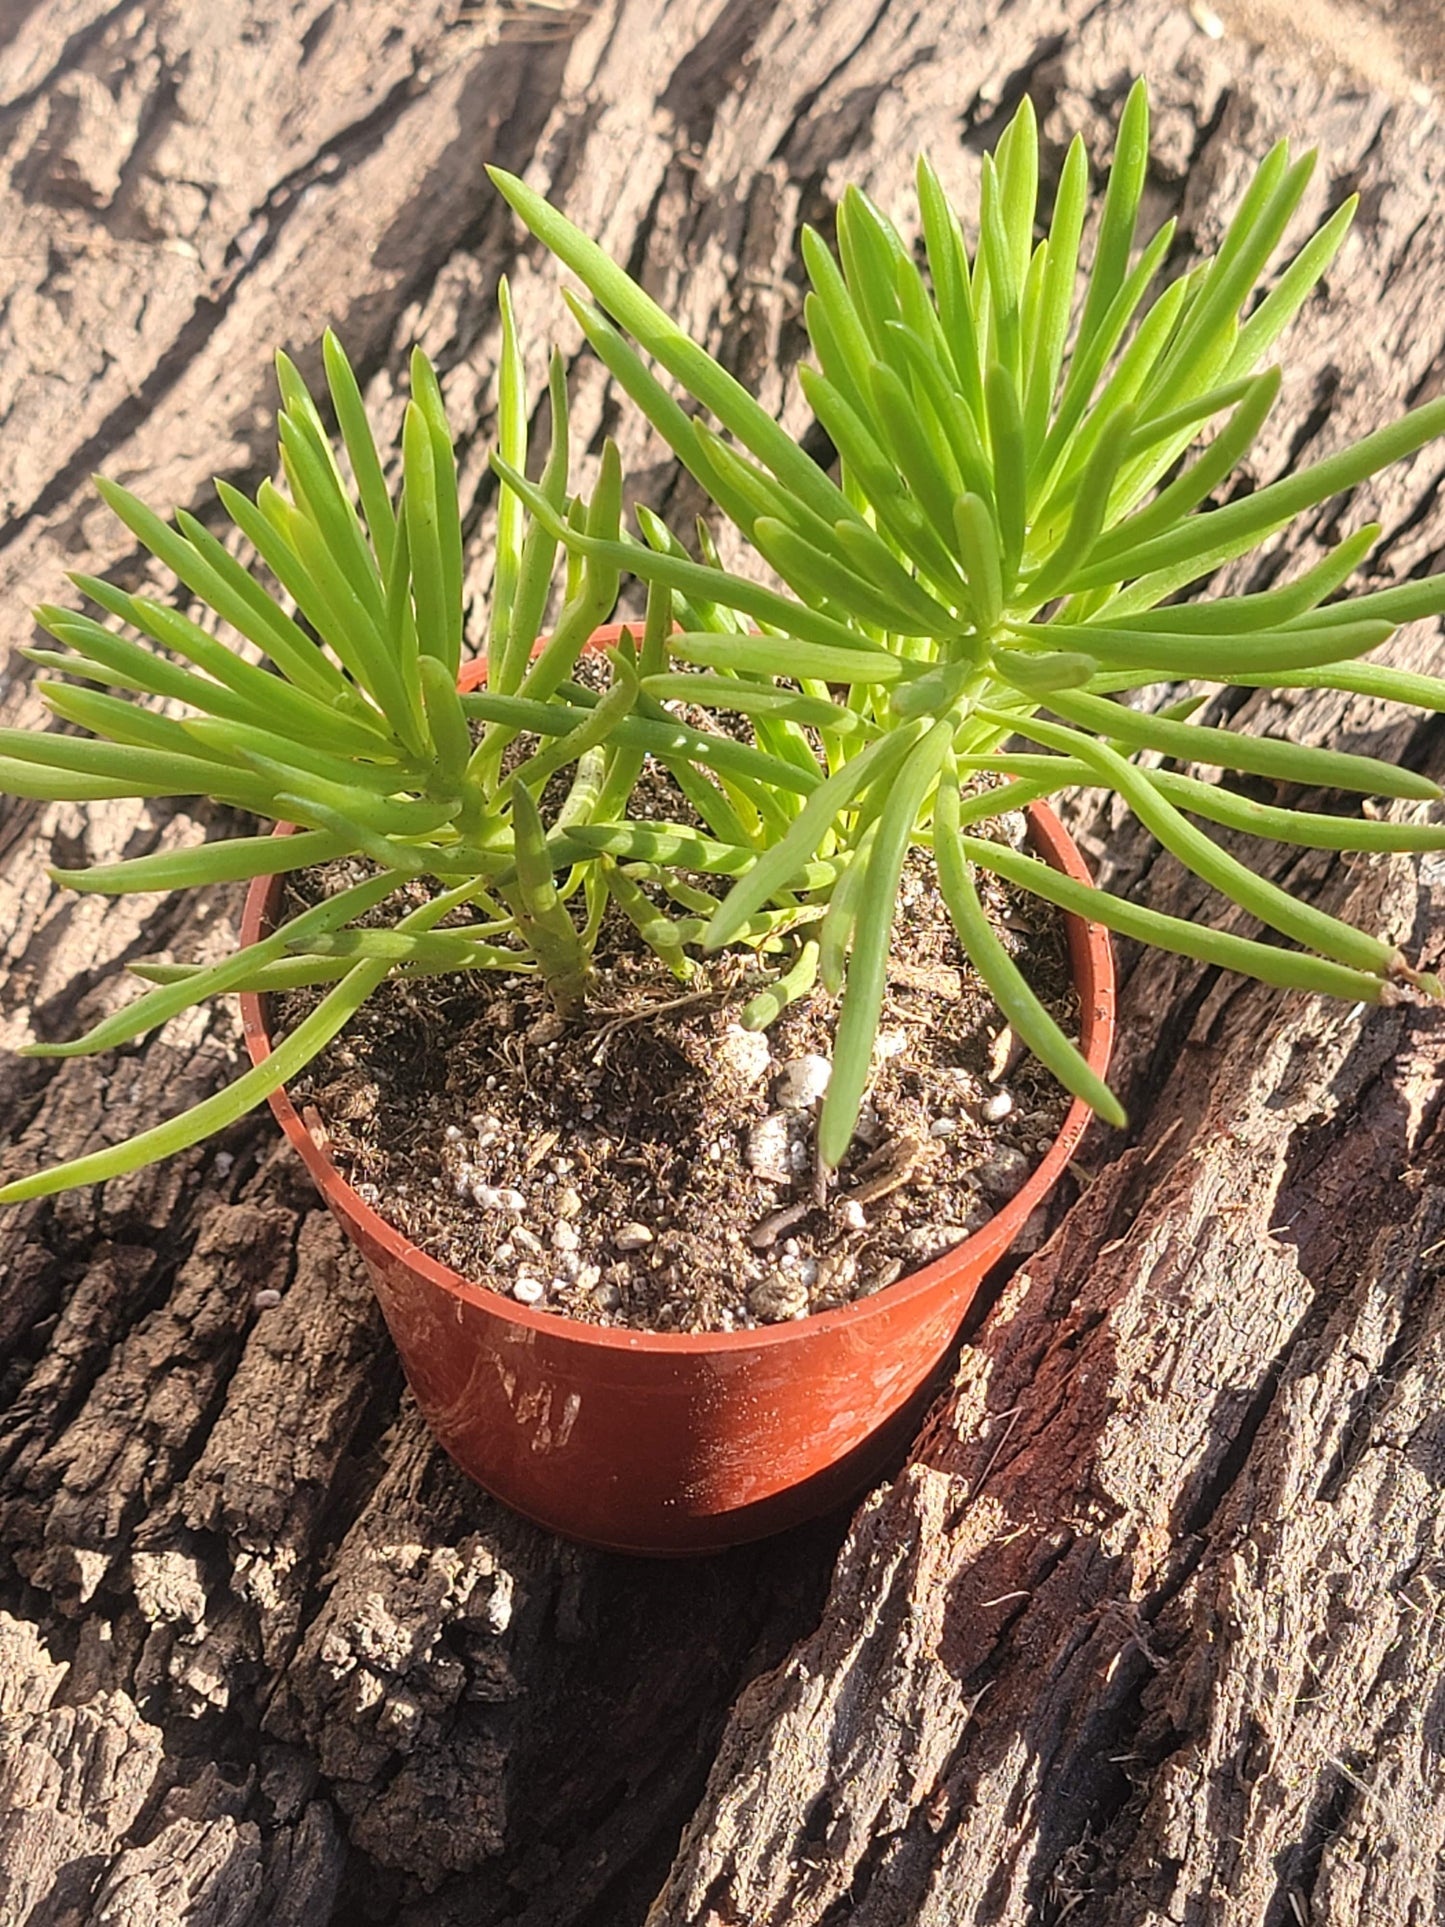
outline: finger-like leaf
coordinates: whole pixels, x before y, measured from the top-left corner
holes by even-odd
[[[953,367],[963,399],[979,426],[984,420],[982,365],[972,301],[970,265],[958,220],[927,157],[920,157],[917,169],[917,187],[929,267],[943,333],[951,351]]]
[[[1225,370],[1226,380],[1255,367],[1302,307],[1305,299],[1330,266],[1351,224],[1358,205],[1358,195],[1351,195],[1299,251],[1277,282],[1242,327]]]
[[[369,961],[356,965],[298,1026],[276,1045],[269,1056],[226,1088],[177,1117],[138,1134],[119,1145],[86,1155],[0,1187],[0,1205],[17,1203],[83,1184],[106,1181],[183,1150],[239,1119],[304,1068],[351,1019],[391,968],[385,961]]]
[[[663,673],[643,679],[642,691],[662,701],[675,700],[752,715],[771,715],[798,722],[821,732],[849,736],[877,734],[877,726],[837,703],[803,695],[786,687],[759,687],[742,684],[735,678],[699,673]]]
[[[1060,177],[1048,239],[1048,251],[1036,325],[1031,339],[1029,364],[1025,374],[1025,421],[1028,444],[1033,451],[1042,446],[1064,356],[1077,269],[1079,246],[1087,209],[1088,167],[1082,136],[1073,136]]]
[[[1428,851],[1445,848],[1445,824],[1331,815],[1258,803],[1228,788],[1163,770],[1151,772],[1156,789],[1179,808],[1242,833],[1305,847],[1356,852]]]
[[[1112,621],[1117,614],[1129,614],[1129,627],[1142,632],[1153,630],[1227,636],[1286,626],[1311,613],[1352,574],[1377,542],[1381,526],[1375,522],[1344,539],[1317,564],[1280,588],[1244,595],[1130,611],[1128,592],[1110,603],[1107,613]],[[1357,597],[1346,604],[1335,605],[1346,620],[1390,617],[1388,604],[1375,605],[1370,597]],[[1315,627],[1336,618],[1333,610],[1319,612],[1320,620],[1308,626]],[[1437,589],[1438,600],[1445,605],[1445,589]],[[1412,619],[1407,613],[1393,618],[1399,621]],[[1426,586],[1409,583],[1408,589]]]
[[[679,634],[668,639],[671,654],[705,665],[764,675],[774,671],[836,683],[858,683],[890,687],[906,676],[908,667],[903,660],[885,650],[854,647],[839,649],[793,637],[783,640],[761,636],[720,636],[709,634]]]
[[[895,266],[899,258],[908,259],[896,235],[861,190],[851,186],[844,193],[837,214],[838,243],[847,289],[875,356],[882,353],[885,325],[900,318],[901,310],[895,282]]]
[[[1233,469],[1256,438],[1277,397],[1281,378],[1278,368],[1252,379],[1245,395],[1216,439],[1150,504],[1110,530],[1079,563],[1074,578],[1075,587],[1097,567],[1118,567],[1118,559],[1138,550],[1152,538],[1168,530],[1200,504]]]
[[[1148,162],[1149,120],[1147,90],[1141,78],[1132,87],[1121,118],[1103,206],[1100,229],[1073,356],[1076,362],[1085,356],[1126,279]]]
[[[1246,672],[1230,679],[1244,686],[1339,689],[1440,713],[1445,712],[1445,679],[1393,668],[1385,663],[1342,662],[1315,669],[1299,669],[1280,674]]]
[[[1055,417],[1035,466],[1039,476],[1050,476],[1061,457],[1065,458],[1099,381],[1173,241],[1174,225],[1172,219],[1163,226],[1146,248],[1106,312],[1087,338],[1081,330],[1070,354],[1064,384]]]
[[[764,1031],[792,1004],[800,1001],[812,991],[818,975],[818,942],[811,938],[801,944],[795,962],[787,971],[749,1000],[740,1013],[739,1022],[744,1030]]]
[[[501,328],[497,381],[498,409],[498,451],[516,470],[525,470],[527,445],[527,414],[525,374],[516,331],[507,277],[502,276],[498,285],[498,306]],[[503,489],[498,501],[494,577],[489,653],[500,653],[507,637],[521,567],[524,536],[522,504],[512,492]]]
[[[858,839],[848,862],[831,893],[821,927],[819,947],[819,978],[830,995],[837,996],[841,990],[859,907],[878,827],[876,817]]]
[[[382,585],[376,561],[359,518],[346,493],[319,424],[302,423],[283,413],[277,422],[284,471],[295,503],[314,525],[340,574],[379,627],[383,611]]]
[[[103,894],[170,891],[283,873],[326,863],[347,853],[349,846],[340,838],[311,830],[280,839],[272,835],[230,838],[185,849],[159,851],[147,856],[75,870],[52,868],[47,872],[57,884],[81,892]]]
[[[494,167],[487,168],[491,179],[529,228],[582,280],[599,304],[612,315],[792,491],[828,522],[847,512],[847,504],[827,478],[748,392],[697,345],[597,246],[516,177]]]
[[[1045,1008],[1002,945],[982,905],[960,840],[958,787],[946,778],[940,785],[935,817],[934,846],[940,890],[963,948],[987,986],[1004,1017],[1035,1057],[1074,1095],[1080,1098],[1107,1122],[1121,1129],[1128,1123],[1122,1105]]]
[[[910,393],[893,368],[883,361],[874,361],[869,367],[866,399],[871,425],[937,536],[947,544],[952,535],[952,507],[961,479],[940,458],[940,452],[923,431]]]
[[[899,877],[919,814],[938,777],[951,742],[953,723],[945,718],[934,723],[894,776],[878,824],[859,898],[851,952],[835,1036],[833,1066],[818,1123],[818,1157],[825,1168],[836,1169],[852,1139],[867,1082],[883,994]]]
[[[1069,912],[1103,925],[1121,935],[1280,987],[1330,995],[1352,1002],[1379,1002],[1384,980],[1372,972],[1350,968],[1320,957],[1210,929],[1133,903],[1061,873],[1040,860],[1012,849],[1008,844],[962,834],[958,847],[969,860]]]
[[[884,453],[863,415],[856,412],[832,385],[805,366],[799,370],[800,383],[814,413],[836,447],[845,470],[874,510],[879,528],[885,530],[939,592],[952,603],[958,583],[958,571],[949,549],[915,501],[907,493],[889,454]]]
[[[1438,785],[1420,773],[1375,758],[1167,719],[1074,689],[1059,689],[1048,701],[1058,715],[1111,741],[1154,750],[1186,762],[1201,763],[1269,777],[1280,782],[1420,800],[1435,800],[1442,794]]]
[[[1154,680],[1180,680],[1196,676],[1226,683],[1250,674],[1278,676],[1281,672],[1349,659],[1379,645],[1394,631],[1390,622],[1361,620],[1299,628],[1289,627],[1253,632],[1240,637],[1206,636],[1115,628],[1102,623],[1013,625],[1013,633],[1025,642],[1044,647],[1066,641],[1082,646],[1102,664],[1134,667],[1152,672]]]
[[[688,982],[694,973],[694,965],[684,949],[684,929],[655,905],[632,879],[627,876],[611,859],[604,856],[601,860],[603,873],[609,893],[641,937],[680,982]]]
[[[576,1014],[583,1001],[589,965],[588,953],[556,889],[551,856],[536,806],[525,784],[517,784],[512,793],[516,879],[510,898],[518,919],[518,930],[541,965],[555,1006],[564,1017]]]
[[[1203,880],[1269,926],[1349,968],[1385,976],[1397,974],[1401,963],[1396,948],[1303,902],[1247,868],[1184,818],[1161,794],[1145,771],[1137,768],[1104,744],[1036,718],[1024,720],[997,717],[1045,746],[1072,754],[1096,772],[1097,778],[1118,791],[1148,830]]]
[[[221,765],[209,758],[65,735],[0,728],[0,757],[11,763],[98,778],[124,786],[98,792],[104,795],[160,796],[208,795],[271,816],[272,791],[248,769]],[[68,794],[67,790],[14,789],[14,793],[31,795]],[[4,787],[13,788],[9,777]]]
[[[1287,147],[1282,143],[1263,163],[1246,193],[1175,342],[1156,373],[1151,393],[1166,396],[1189,379],[1190,366],[1208,358],[1210,349],[1226,339],[1237,346],[1237,315],[1279,242],[1307,187],[1316,160],[1312,152],[1289,166]]]
[[[1199,570],[1240,553],[1307,509],[1361,483],[1445,433],[1445,397],[1427,403],[1336,454],[1301,469],[1205,516],[1188,517],[1182,526],[1157,535],[1126,552],[1080,570],[1072,587],[1077,591],[1183,565]],[[1417,587],[1440,594],[1438,577]]]
[[[979,430],[969,410],[945,386],[936,352],[913,330],[897,322],[887,324],[884,333],[884,351],[900,378],[911,383],[921,409],[926,412],[925,437],[938,456],[938,464],[953,486],[953,469],[960,484],[992,501],[995,487],[991,465]]]
[[[1068,520],[1051,552],[1025,586],[1027,601],[1037,608],[1068,589],[1079,566],[1097,545],[1109,510],[1111,497],[1133,428],[1136,412],[1127,402],[1113,411],[1081,474]]]
[[[113,1049],[143,1035],[200,1001],[229,992],[248,981],[255,968],[284,957],[288,948],[314,948],[324,934],[374,908],[395,890],[398,879],[389,873],[343,891],[302,913],[269,938],[253,943],[219,963],[201,968],[142,996],[103,1019],[78,1038],[58,1043],[29,1045],[22,1054],[38,1057],[70,1057]]]
[[[907,725],[866,748],[816,788],[782,840],[768,850],[732,890],[705,933],[705,947],[717,950],[733,940],[743,923],[780,891],[792,887],[803,864],[815,855],[833,819],[868,785],[888,786],[926,730],[922,721]]]
[[[187,586],[241,633],[259,645],[296,684],[323,698],[335,698],[344,689],[342,678],[301,629],[195,519],[178,514],[183,533],[178,535],[147,507],[119,485],[97,476],[94,484],[104,500],[137,538]]]
[[[357,379],[336,335],[328,328],[323,337],[323,354],[328,386],[355,479],[367,527],[383,579],[390,567],[396,520]]]

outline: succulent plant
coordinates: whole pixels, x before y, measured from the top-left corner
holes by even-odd
[[[53,876],[72,890],[113,893],[198,887],[357,858],[365,874],[220,964],[133,966],[153,987],[74,1041],[29,1045],[27,1055],[57,1057],[116,1048],[221,992],[328,986],[314,1009],[265,1061],[201,1104],[124,1142],[6,1186],[1,1203],[119,1174],[193,1143],[241,1116],[322,1050],[388,976],[496,969],[541,975],[561,1012],[582,1001],[608,883],[592,852],[568,847],[566,831],[597,811],[610,823],[624,807],[648,746],[627,728],[639,684],[631,640],[610,653],[611,685],[579,705],[556,696],[618,596],[617,570],[597,560],[569,566],[561,610],[544,645],[538,640],[558,561],[558,542],[509,495],[501,506],[485,688],[477,697],[457,693],[463,639],[462,538],[452,442],[434,369],[415,352],[393,501],[355,377],[338,341],[326,335],[323,365],[351,476],[349,481],[295,365],[279,356],[281,466],[289,494],[265,481],[253,501],[222,480],[221,504],[280,586],[267,590],[200,519],[181,510],[173,528],[123,488],[101,480],[101,493],[136,539],[251,650],[235,648],[178,607],[81,574],[75,586],[130,635],[89,616],[48,605],[37,618],[56,644],[22,652],[66,679],[38,684],[52,714],[87,733],[0,731],[0,789],[21,796],[82,801],[196,795],[298,827],[289,838],[243,835]],[[567,500],[568,440],[564,371],[553,357],[551,446],[538,495],[568,526],[605,545],[618,537],[622,473],[609,444],[591,501]],[[525,391],[507,290],[502,288],[499,444],[515,462],[526,459]],[[548,835],[538,806],[550,779],[573,771]],[[668,601],[657,596],[641,655],[658,660]],[[510,709],[534,726],[524,745],[504,718]],[[565,900],[580,889],[586,912],[580,928]],[[502,708],[475,734],[474,708]]]
[[[839,460],[836,480],[597,246],[516,177],[492,170],[513,209],[589,290],[570,302],[593,349],[756,553],[756,577],[695,560],[652,518],[640,544],[569,531],[505,455],[496,466],[534,515],[579,557],[633,573],[675,596],[684,627],[665,642],[678,667],[642,678],[641,692],[746,714],[772,752],[814,772],[803,807],[780,812],[762,784],[741,784],[735,835],[706,850],[680,826],[672,861],[731,881],[702,938],[709,949],[735,942],[751,917],[781,906],[791,915],[795,958],[751,1014],[760,1023],[818,980],[842,995],[833,1075],[820,1122],[820,1157],[835,1166],[848,1146],[869,1072],[901,868],[910,847],[928,848],[959,939],[1019,1033],[1067,1086],[1116,1123],[1122,1110],[1031,992],[984,919],[973,872],[980,867],[1134,937],[1279,984],[1375,1002],[1402,985],[1440,994],[1391,944],[1331,916],[1249,869],[1200,824],[1332,850],[1405,851],[1445,847],[1445,826],[1258,803],[1188,767],[1243,773],[1285,785],[1427,802],[1441,794],[1429,778],[1377,759],[1191,720],[1218,686],[1337,687],[1440,711],[1445,682],[1360,660],[1404,622],[1445,612],[1445,576],[1336,599],[1380,533],[1362,526],[1283,585],[1254,593],[1194,594],[1213,574],[1445,431],[1445,399],[1431,402],[1338,453],[1215,505],[1279,396],[1280,369],[1260,366],[1334,258],[1355,207],[1345,201],[1262,290],[1314,165],[1281,143],[1261,163],[1215,253],[1150,293],[1168,263],[1175,224],[1139,233],[1148,154],[1148,97],[1141,81],[1127,98],[1087,271],[1081,265],[1092,196],[1082,140],[1068,148],[1046,232],[1040,231],[1038,130],[1027,98],[984,165],[974,249],[926,158],[916,170],[923,259],[855,187],[837,210],[838,258],[813,230],[801,235],[812,359],[798,379]],[[1112,788],[1169,851],[1295,949],[1206,928],[1079,885],[979,830],[990,815],[1080,784]],[[658,832],[593,820],[583,840],[626,860]]]

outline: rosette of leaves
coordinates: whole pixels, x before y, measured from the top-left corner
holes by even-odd
[[[869,1071],[901,866],[911,845],[929,846],[957,935],[1018,1032],[1070,1089],[1115,1123],[1121,1108],[1036,1001],[982,916],[976,866],[1133,937],[1282,985],[1375,1002],[1401,983],[1440,993],[1389,944],[1300,900],[1241,863],[1202,825],[1347,852],[1445,847],[1445,827],[1257,803],[1190,765],[1298,786],[1426,802],[1441,794],[1428,778],[1383,761],[1190,720],[1208,694],[1173,699],[1178,683],[1346,689],[1440,711],[1445,683],[1360,660],[1402,623],[1445,611],[1445,577],[1336,598],[1380,533],[1363,526],[1278,588],[1185,601],[1182,594],[1445,430],[1445,401],[1435,400],[1338,453],[1214,506],[1278,397],[1280,371],[1260,364],[1336,255],[1355,207],[1350,199],[1274,271],[1314,163],[1278,145],[1259,167],[1216,252],[1150,295],[1170,252],[1174,223],[1140,236],[1149,118],[1143,82],[1127,98],[1087,271],[1080,266],[1092,195],[1082,140],[1068,148],[1046,232],[1038,224],[1038,132],[1027,99],[983,167],[975,246],[925,159],[917,169],[923,260],[861,192],[848,190],[837,213],[838,259],[811,229],[802,234],[812,363],[799,370],[804,394],[839,456],[837,482],[600,249],[515,177],[492,176],[526,224],[584,282],[592,300],[568,297],[593,349],[786,589],[782,592],[690,559],[657,523],[645,524],[646,547],[566,536],[576,554],[631,570],[677,595],[684,626],[666,645],[681,667],[643,679],[642,691],[745,713],[818,777],[801,810],[781,822],[759,789],[741,799],[731,848],[687,851],[687,864],[735,879],[704,933],[709,947],[735,941],[746,918],[780,901],[811,915],[791,969],[750,1015],[759,1023],[818,979],[843,997],[818,1149],[832,1167],[847,1148]],[[1211,930],[1079,885],[979,830],[987,817],[1077,783],[1112,788],[1167,849],[1286,944]],[[589,838],[620,856],[638,848],[634,829],[592,827]],[[685,610],[731,610],[736,633],[719,637]],[[658,367],[704,410],[683,409]],[[505,469],[540,518],[541,497]],[[968,793],[990,772],[1010,786]]]
[[[607,445],[591,500],[568,499],[568,410],[561,362],[551,364],[551,444],[535,495],[547,512],[540,522],[509,492],[500,501],[485,684],[477,695],[457,694],[463,643],[462,536],[452,442],[434,369],[415,352],[392,494],[353,371],[334,335],[326,335],[323,363],[346,466],[295,366],[279,356],[281,488],[264,481],[254,499],[219,481],[221,504],[279,586],[267,589],[199,518],[180,510],[172,527],[117,484],[100,481],[100,492],[141,545],[183,584],[197,612],[81,574],[75,586],[120,627],[54,606],[37,615],[54,644],[22,651],[58,679],[37,684],[54,717],[82,733],[0,730],[0,789],[17,796],[91,803],[122,797],[206,797],[236,810],[297,825],[293,836],[245,835],[53,876],[76,891],[118,893],[206,886],[359,857],[365,874],[219,965],[133,965],[154,987],[71,1042],[31,1044],[26,1054],[56,1058],[117,1047],[220,992],[323,986],[320,1002],[263,1062],[196,1107],[125,1142],[5,1186],[2,1203],[120,1174],[193,1143],[241,1116],[321,1051],[388,976],[496,969],[537,973],[564,1014],[579,1007],[609,886],[594,852],[569,842],[569,829],[593,817],[621,817],[650,741],[633,716],[640,662],[630,639],[610,653],[610,685],[562,698],[590,635],[614,610],[619,572],[600,555],[566,563],[561,610],[544,645],[537,641],[559,564],[558,527],[612,550],[618,541],[622,480],[615,446]],[[521,358],[503,285],[498,446],[520,469],[527,456],[527,409]],[[655,595],[640,653],[655,669],[671,605]],[[570,769],[550,827],[541,822],[543,789]],[[635,886],[621,882],[619,900],[637,911]]]

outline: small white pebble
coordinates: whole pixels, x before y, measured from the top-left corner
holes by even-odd
[[[516,1260],[516,1252],[514,1246],[509,1242],[502,1244],[496,1248],[492,1255],[495,1263],[507,1266]]]
[[[540,1254],[544,1248],[541,1239],[525,1225],[518,1225],[511,1234],[513,1242],[523,1250],[534,1256]]]
[[[1010,1025],[1005,1024],[991,1041],[989,1055],[989,1081],[997,1083],[1006,1075],[1021,1051],[1021,1046]]]
[[[863,1206],[857,1200],[849,1198],[843,1201],[839,1207],[838,1213],[839,1219],[845,1228],[853,1230],[861,1230],[866,1228],[868,1220]]]
[[[810,1257],[802,1259],[796,1268],[796,1275],[800,1283],[807,1287],[812,1286],[817,1280],[819,1268],[817,1260]]]
[[[719,1055],[744,1088],[749,1088],[766,1076],[771,1064],[771,1053],[766,1034],[747,1030],[735,1023],[726,1027],[719,1040]]]
[[[235,1160],[233,1154],[224,1150],[216,1153],[213,1162],[214,1170],[217,1177],[224,1179],[233,1168]]]
[[[903,1053],[907,1047],[907,1039],[905,1033],[896,1030],[892,1031],[880,1031],[875,1040],[872,1053],[876,1058],[885,1059],[897,1056]]]
[[[808,1307],[808,1290],[800,1278],[774,1271],[750,1290],[748,1296],[749,1307],[758,1318],[770,1323],[783,1322],[806,1315]]]
[[[613,1242],[617,1249],[627,1251],[639,1249],[653,1242],[654,1234],[646,1225],[633,1221],[624,1224],[615,1235]]]
[[[774,1112],[754,1122],[746,1132],[745,1157],[749,1169],[757,1176],[784,1182],[791,1174],[790,1147],[791,1134],[787,1117],[781,1112]]]
[[[525,1208],[525,1200],[520,1192],[514,1189],[493,1187],[482,1183],[472,1183],[471,1195],[475,1203],[483,1209],[499,1211],[513,1216],[520,1215]]]
[[[936,1139],[944,1139],[956,1134],[958,1129],[958,1122],[954,1117],[943,1116],[936,1119],[930,1124],[929,1131],[930,1136]]]
[[[552,1171],[559,1176],[564,1176],[570,1173],[575,1167],[575,1161],[569,1157],[558,1157],[552,1161]]]
[[[455,1143],[461,1140],[463,1134],[460,1128],[454,1124],[449,1124],[445,1127],[444,1136],[447,1142]]]
[[[512,1286],[512,1294],[516,1300],[524,1304],[537,1304],[545,1295],[545,1288],[541,1280],[527,1274],[519,1274]]]
[[[1014,1109],[1014,1101],[1010,1093],[1004,1090],[1000,1090],[991,1095],[982,1106],[982,1115],[987,1122],[999,1122],[1008,1117]]]
[[[573,1189],[569,1187],[559,1193],[555,1202],[555,1209],[561,1218],[574,1218],[580,1214],[583,1208],[581,1196]]]
[[[831,1075],[831,1062],[817,1053],[806,1053],[784,1065],[774,1081],[773,1090],[774,1101],[781,1111],[802,1111],[810,1108],[820,1101],[827,1090]]]
[[[553,1249],[559,1251],[576,1251],[580,1243],[579,1234],[574,1226],[564,1219],[560,1219],[552,1226],[551,1241]]]
[[[279,1290],[272,1288],[263,1288],[255,1291],[252,1297],[252,1305],[258,1311],[273,1308],[280,1304],[282,1295]]]

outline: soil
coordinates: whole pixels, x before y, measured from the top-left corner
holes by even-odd
[[[684,989],[620,921],[605,927],[588,1011],[564,1025],[537,978],[489,973],[390,981],[290,1090],[294,1102],[324,1127],[336,1165],[369,1204],[429,1255],[530,1305],[599,1324],[675,1332],[746,1329],[844,1305],[937,1258],[983,1224],[1023,1183],[1059,1131],[1070,1100],[1055,1080],[1019,1048],[957,944],[923,857],[905,870],[872,1081],[856,1138],[835,1178],[817,1170],[815,1119],[831,1053],[835,1002],[821,990],[788,1008],[764,1034],[743,1030],[737,1019],[763,977],[751,952],[702,964]],[[1061,1022],[1078,1034],[1061,919],[1051,907],[980,879],[1001,936]],[[344,881],[321,870],[291,880],[297,908]],[[303,993],[275,1000],[277,1029],[291,1029],[315,1000]],[[1036,1246],[1047,1230],[1042,1211],[1023,1239]]]

